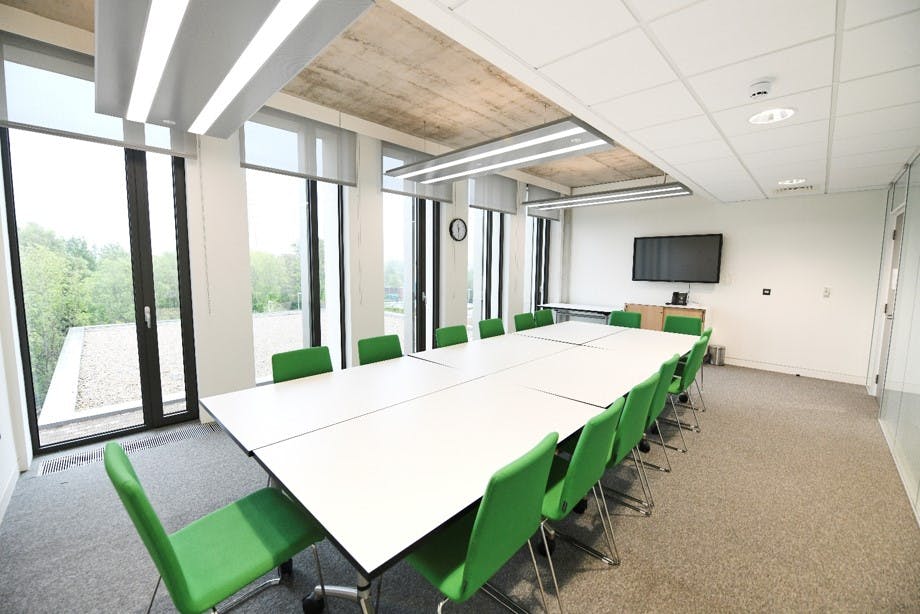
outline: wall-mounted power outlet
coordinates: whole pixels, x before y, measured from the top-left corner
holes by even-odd
[[[771,289],[769,288],[765,288],[762,290],[762,294],[765,296],[770,296],[771,294]]]

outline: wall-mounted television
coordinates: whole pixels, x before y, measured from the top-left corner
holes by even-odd
[[[721,253],[723,238],[722,234],[639,237],[634,238],[633,267],[632,280],[639,281],[693,282],[700,283],[718,283],[720,278]]]

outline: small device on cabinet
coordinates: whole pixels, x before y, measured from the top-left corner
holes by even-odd
[[[679,305],[686,306],[688,299],[688,293],[674,292],[672,294],[671,300],[669,304],[674,305]]]

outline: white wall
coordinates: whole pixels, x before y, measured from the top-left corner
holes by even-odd
[[[885,216],[885,194],[883,190],[722,204],[697,196],[571,210],[567,300],[574,303],[619,304],[627,302],[662,303],[676,290],[687,291],[688,284],[631,281],[633,238],[637,236],[708,233],[724,233],[720,284],[692,284],[689,299],[707,307],[707,326],[713,326],[713,343],[726,345],[727,363],[853,383],[864,383],[872,331],[882,232]],[[822,297],[823,287],[830,287],[830,298]],[[763,287],[772,289],[771,296],[762,296]]]

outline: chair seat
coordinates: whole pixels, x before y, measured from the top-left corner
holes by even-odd
[[[572,508],[563,509],[561,500],[563,493],[563,489],[570,462],[560,456],[554,456],[549,475],[546,493],[544,497],[542,508],[542,515],[550,520],[557,521],[566,517]]]
[[[246,585],[323,538],[316,521],[277,489],[266,488],[255,492],[188,525],[170,536],[176,554],[187,580],[192,610],[203,611],[225,599]]]
[[[407,557],[408,562],[430,583],[451,600],[461,602],[469,598],[478,588],[471,590],[464,585],[463,576],[469,543],[478,508],[473,509],[454,521],[437,533],[426,538],[419,548]]]

